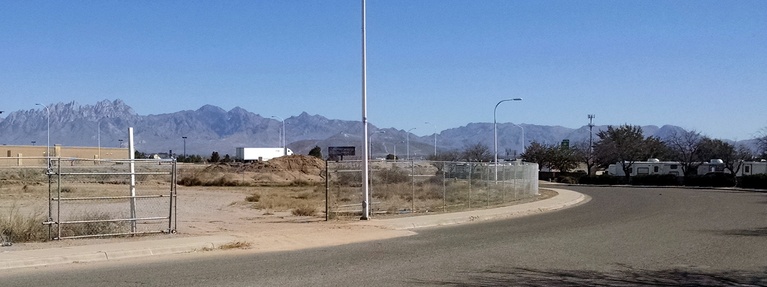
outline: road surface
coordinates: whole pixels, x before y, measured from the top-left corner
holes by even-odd
[[[0,285],[7,286],[592,286],[596,285],[727,286],[767,286],[767,193],[693,189],[590,187],[567,187],[593,197],[587,204],[556,212],[507,220],[419,230],[417,235],[387,240],[291,252],[255,254],[244,251],[224,251],[145,259],[16,271],[0,276]]]

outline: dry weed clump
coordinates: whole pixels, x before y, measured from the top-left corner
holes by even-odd
[[[318,212],[317,208],[313,206],[307,205],[309,204],[305,204],[293,209],[291,212],[294,216],[315,216]]]
[[[47,228],[41,223],[45,221],[45,216],[41,213],[34,213],[22,214],[17,206],[13,205],[2,214],[0,214],[0,236],[3,244],[10,244],[16,242],[29,242],[42,241],[47,238]]]
[[[93,235],[103,235],[120,233],[126,231],[128,227],[128,222],[86,222],[80,223],[66,224],[62,225],[62,237]],[[105,212],[95,212],[87,211],[75,216],[71,221],[84,221],[107,220],[114,218],[119,218]]]
[[[233,241],[235,242],[231,242],[223,244],[224,245],[219,246],[219,249],[223,250],[240,249],[249,249],[252,245],[252,243],[245,241]]]
[[[245,200],[248,202],[259,202],[261,198],[261,195],[259,194],[254,193],[246,197]]]

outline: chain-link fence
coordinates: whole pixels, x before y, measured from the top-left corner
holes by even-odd
[[[176,232],[176,160],[97,160],[53,158],[47,172],[49,197],[48,212],[48,221],[43,224],[48,224],[50,238],[57,239],[167,232]]]
[[[519,162],[506,163],[496,166],[492,164],[472,162],[406,161],[372,161],[369,166],[370,170],[370,210],[372,215],[411,214],[433,212],[449,212],[497,206],[538,195],[538,165],[533,163]],[[363,195],[361,191],[362,179],[362,161],[330,161],[328,165],[328,197],[327,201],[329,217],[361,215],[361,204]]]

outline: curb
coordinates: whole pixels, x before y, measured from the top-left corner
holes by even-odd
[[[68,247],[57,249],[40,249],[27,251],[27,258],[23,258],[6,260],[0,260],[0,270],[23,268],[75,263],[84,263],[115,260],[162,255],[178,254],[206,250],[211,250],[235,240],[235,237],[225,236],[217,236],[202,239],[193,237],[185,238],[180,238],[164,239],[156,241],[132,242],[127,244],[119,243],[100,245],[87,245],[72,247]],[[133,245],[145,245],[149,244],[168,245],[162,243],[173,241],[180,241],[192,241],[190,242],[172,243],[173,246],[145,247],[133,248]],[[50,255],[50,253],[67,253],[64,255]]]

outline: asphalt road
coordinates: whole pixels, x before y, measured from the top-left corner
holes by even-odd
[[[242,251],[179,255],[167,258],[43,268],[0,275],[0,285],[5,286],[421,286],[592,286],[596,285],[715,286],[767,286],[767,193],[709,190],[567,187],[591,196],[593,200],[583,205],[561,211],[508,220],[420,230],[415,236],[335,247],[289,252],[254,254]]]

